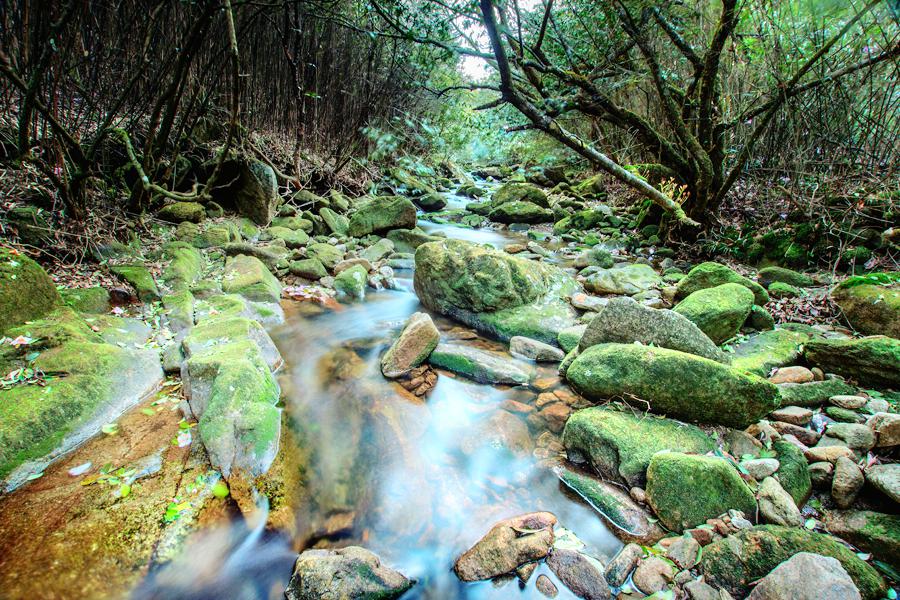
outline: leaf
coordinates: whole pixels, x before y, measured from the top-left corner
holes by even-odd
[[[212,493],[216,498],[223,499],[228,497],[230,492],[226,483],[220,480],[221,481],[216,482],[212,488]]]
[[[130,495],[131,491],[131,486],[127,484],[122,484],[120,488],[119,489],[119,496],[122,498],[128,497]]]
[[[804,527],[809,530],[814,530],[816,526],[816,520],[812,518],[806,520]]]
[[[30,481],[35,480],[41,478],[44,474],[43,470],[39,472],[31,473],[26,477],[26,481]]]
[[[151,408],[142,408],[141,413],[147,416],[155,416],[156,412]]]
[[[118,424],[114,423],[107,423],[102,426],[101,429],[102,432],[107,435],[116,435],[118,432]]]

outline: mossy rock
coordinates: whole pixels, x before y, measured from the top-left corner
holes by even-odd
[[[131,264],[129,265],[116,265],[109,267],[111,272],[132,286],[135,290],[139,299],[143,302],[151,302],[158,301],[161,296],[155,280],[149,269],[145,265]]]
[[[731,364],[735,368],[764,377],[768,377],[772,370],[795,363],[801,354],[802,346],[810,339],[810,335],[786,329],[774,329],[776,330],[762,332],[735,346]]]
[[[533,204],[546,209],[550,207],[546,193],[537,186],[529,183],[507,183],[498,188],[491,198],[492,207],[496,208],[508,203],[519,202],[525,202]]]
[[[375,198],[359,206],[350,218],[347,234],[353,237],[361,237],[374,233],[380,233],[395,229],[413,229],[416,225],[416,208],[408,199],[398,196],[387,196]]]
[[[273,226],[268,228],[265,232],[269,238],[283,241],[288,248],[296,249],[304,246],[308,243],[310,238],[307,233],[299,229],[295,230],[277,226]]]
[[[634,398],[642,405],[646,402],[652,412],[665,414],[690,421],[722,424],[742,428],[748,426],[779,406],[778,389],[766,380],[712,360],[674,350],[630,344],[600,344],[583,349],[568,369],[566,377],[574,389],[589,399],[599,401],[617,397]]]
[[[309,245],[307,248],[307,255],[311,258],[316,258],[324,265],[327,270],[332,271],[334,268],[344,257],[344,252],[332,245],[326,243],[318,242]]]
[[[313,222],[298,216],[284,216],[282,217],[277,217],[272,220],[271,226],[276,227],[282,227],[293,230],[298,230],[303,231],[308,234],[312,232],[313,228]]]
[[[604,224],[612,215],[612,211],[607,207],[603,206],[587,210],[578,211],[571,215],[565,217],[555,223],[553,229],[554,233],[559,234],[566,233],[573,230],[584,231],[597,228]]]
[[[348,235],[349,225],[349,218],[337,213],[329,208],[322,208],[319,213],[328,229],[335,235],[344,236]]]
[[[510,201],[493,207],[488,216],[491,220],[496,222],[508,224],[517,223],[527,223],[529,224],[553,222],[554,218],[553,212],[534,203],[527,201]]]
[[[355,265],[340,272],[334,279],[334,288],[340,297],[360,301],[364,300],[368,276],[368,273],[364,267],[360,265]]]
[[[162,297],[162,302],[163,306],[166,311],[166,321],[170,330],[177,332],[183,331],[191,328],[194,323],[194,297],[188,288],[181,291],[166,295]]]
[[[775,266],[770,266],[759,270],[757,277],[760,284],[767,288],[772,284],[778,282],[801,288],[808,287],[814,285],[813,279],[809,276],[803,273],[787,268]]]
[[[556,344],[561,332],[573,326],[576,321],[575,313],[569,304],[552,290],[545,298],[535,302],[515,307],[492,312],[470,313],[463,311],[449,311],[449,315],[490,336],[503,341],[507,341],[516,336],[523,336],[549,344]],[[559,286],[576,285],[571,279],[559,283]]]
[[[754,304],[744,324],[744,327],[748,327],[760,331],[766,331],[774,329],[775,325],[775,320],[772,314],[764,308],[758,305]]]
[[[289,270],[291,274],[311,280],[315,281],[327,276],[328,273],[321,261],[316,258],[310,258],[289,262]]]
[[[563,443],[571,460],[575,462],[588,462],[603,478],[625,483],[629,486],[643,486],[646,481],[646,470],[654,453],[664,450],[674,450],[703,453],[713,450],[716,446],[715,440],[695,426],[652,415],[641,415],[600,407],[593,407],[577,411],[571,415],[566,424],[563,435]]]
[[[587,277],[583,284],[587,291],[598,294],[632,295],[660,287],[662,279],[650,265],[638,263],[612,268],[604,269],[589,267],[580,274]]]
[[[774,282],[769,286],[768,291],[770,297],[778,299],[800,297],[805,293],[798,287],[781,282]]]
[[[709,519],[716,518],[731,509],[739,510],[751,517],[756,514],[757,506],[755,495],[743,480],[735,467],[725,458],[695,455],[668,451],[654,454],[648,466],[646,490],[648,501],[660,520],[668,529],[678,532],[704,524]]]
[[[727,283],[714,287],[702,289],[692,293],[674,307],[673,311],[685,317],[692,322],[716,344],[721,344],[735,336],[747,319],[754,304],[754,298],[749,289],[739,283]]]
[[[831,295],[853,328],[866,335],[886,335],[900,339],[900,272],[889,272],[851,277],[840,283]]]
[[[900,388],[900,339],[881,335],[855,339],[824,339],[811,341],[805,345],[804,356],[809,362],[820,367],[827,372],[835,373],[858,381],[863,385],[870,385]]]
[[[189,289],[192,284],[201,277],[203,266],[203,256],[194,246],[181,242],[173,242],[164,247],[163,255],[170,260],[169,264],[164,268],[161,278],[163,282],[173,290],[178,291]]]
[[[784,490],[788,492],[798,507],[802,508],[809,498],[812,492],[812,485],[807,461],[802,451],[795,445],[785,441],[778,440],[773,443],[773,448],[777,454],[780,465],[776,472],[776,476]]]
[[[256,257],[244,255],[238,255],[227,260],[222,281],[222,288],[225,293],[234,293],[253,301],[279,303],[281,295],[281,286],[279,282],[263,263]]]
[[[586,324],[582,325],[575,325],[561,330],[557,337],[557,343],[565,352],[569,353],[578,348],[580,341],[584,334],[587,328]]]
[[[766,290],[758,284],[741,275],[724,265],[713,262],[704,262],[690,270],[687,276],[677,284],[676,299],[682,299],[699,290],[714,287],[728,283],[738,283],[753,292],[755,303],[761,306],[765,305],[769,300]]]
[[[157,212],[157,217],[162,220],[174,223],[188,222],[199,223],[206,217],[206,210],[201,203],[193,202],[176,202],[165,206]]]
[[[105,313],[109,311],[109,291],[102,287],[91,287],[89,288],[68,288],[59,290],[64,304],[69,307],[78,312],[100,314]]]
[[[438,241],[442,241],[443,238],[430,235],[418,228],[412,229],[394,229],[388,232],[386,237],[395,243],[395,251],[414,253],[419,246],[425,243]]]
[[[62,299],[53,282],[41,266],[28,257],[7,248],[0,247],[0,335],[13,326],[42,317],[62,304]]]
[[[778,385],[782,406],[815,407],[825,403],[831,397],[837,395],[852,395],[856,394],[856,388],[839,378],[834,378],[821,381],[817,381],[806,383],[784,383]]]
[[[201,354],[212,347],[222,345],[230,341],[248,340],[252,341],[271,371],[282,365],[283,360],[280,353],[265,330],[259,322],[235,313],[234,309],[242,305],[240,296],[220,296],[219,298],[238,299],[238,304],[231,304],[231,309],[224,303],[211,304],[211,306],[224,308],[227,312],[203,316],[201,306],[197,310],[197,324],[182,343],[186,353],[189,357]]]
[[[827,529],[833,534],[849,542],[867,552],[871,552],[879,559],[888,562],[895,568],[900,568],[900,515],[861,510],[848,510],[846,511],[830,511],[826,514],[825,521]]]
[[[700,567],[707,582],[715,587],[724,589],[736,597],[744,597],[749,593],[752,583],[766,576],[772,569],[799,552],[809,552],[837,559],[853,580],[864,600],[876,600],[883,597],[887,590],[885,582],[875,569],[859,558],[853,551],[827,535],[811,532],[804,529],[773,525],[762,525],[741,531],[704,547]]]

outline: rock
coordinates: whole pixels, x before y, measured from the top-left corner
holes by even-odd
[[[742,461],[740,464],[754,479],[760,481],[774,474],[779,469],[780,465],[778,459],[768,458],[760,458]]]
[[[605,577],[609,585],[613,587],[621,587],[625,582],[642,557],[643,557],[643,550],[638,544],[632,543],[628,543],[619,550],[619,551],[607,565],[605,572]]]
[[[802,552],[809,552],[837,559],[853,581],[865,600],[876,600],[882,597],[886,589],[885,582],[875,569],[857,557],[854,552],[827,535],[814,533],[804,529],[770,525],[764,525],[741,531],[705,547],[700,565],[707,582],[716,587],[725,589],[736,597],[744,597],[749,593],[751,583],[764,577],[781,563]]]
[[[833,291],[832,296],[848,321],[856,330],[866,335],[888,335],[894,338],[900,338],[900,275],[896,272],[885,272],[851,277],[844,281]]]
[[[545,193],[538,187],[532,184],[524,183],[507,183],[498,188],[492,196],[491,203],[493,207],[498,207],[511,202],[529,202],[543,208],[549,208],[549,202]]]
[[[275,215],[277,207],[281,200],[278,194],[277,179],[273,169],[263,162],[253,159],[240,161],[237,170],[238,174],[236,182],[227,188],[234,193],[233,199],[234,205],[239,214],[247,217],[257,224],[262,225],[268,224]]]
[[[612,596],[609,586],[601,571],[601,567],[598,562],[574,550],[555,548],[547,559],[547,565],[556,576],[576,597],[588,600],[609,600]]]
[[[663,525],[674,531],[680,532],[687,528],[694,527],[735,508],[747,514],[755,514],[757,506],[753,493],[743,481],[737,471],[728,461],[719,458],[684,454],[680,452],[660,452],[652,456],[647,472],[647,483],[646,490],[649,502]]]
[[[772,369],[795,363],[800,356],[802,345],[809,339],[810,335],[784,329],[775,330],[762,332],[735,346],[731,363],[735,367],[764,377],[768,376]]]
[[[831,339],[813,340],[805,345],[804,356],[809,362],[818,366],[827,372],[831,372],[857,380],[864,385],[900,387],[900,339],[878,335],[859,339]]]
[[[758,272],[757,279],[762,286],[768,288],[773,282],[778,282],[801,288],[814,285],[812,278],[807,275],[787,268],[775,266],[771,266],[762,269]]]
[[[352,546],[336,550],[316,549],[306,550],[299,555],[289,584],[285,592],[286,600],[341,600],[353,598],[376,598],[388,600],[398,598],[413,586],[413,582],[397,571],[382,565],[377,555],[361,547]]]
[[[361,265],[356,265],[341,272],[335,276],[334,283],[334,288],[338,293],[338,295],[351,300],[361,301],[364,299],[368,273]]]
[[[825,408],[825,413],[827,416],[835,421],[853,423],[865,423],[865,417],[854,411],[834,406],[829,406]]]
[[[457,559],[453,569],[461,581],[476,581],[489,579],[512,572],[522,564],[543,559],[548,555],[554,540],[553,528],[557,520],[551,513],[539,512],[522,515],[501,521],[492,527],[490,531],[473,546]]]
[[[815,377],[809,369],[801,366],[790,366],[777,369],[768,379],[774,384],[789,383],[806,383],[814,381]]]
[[[842,440],[850,449],[859,450],[865,452],[871,449],[875,444],[875,436],[873,431],[865,425],[853,423],[829,423],[826,429],[826,435]]]
[[[766,522],[781,525],[799,527],[803,525],[803,518],[797,506],[790,495],[784,489],[774,477],[766,477],[761,483],[757,491],[760,514]]]
[[[416,225],[416,208],[408,199],[398,196],[385,196],[374,198],[358,206],[350,218],[347,234],[353,237],[362,237],[369,234],[384,232],[393,229],[413,229]]]
[[[77,312],[99,314],[104,314],[108,312],[110,307],[110,293],[106,288],[100,287],[91,287],[74,289],[67,288],[59,290],[64,304]],[[0,306],[4,300],[0,298]],[[2,331],[2,324],[0,324],[0,331]]]
[[[876,433],[876,442],[875,446],[879,448],[889,448],[900,445],[900,414],[884,412],[877,412],[866,420],[866,425]]]
[[[546,597],[551,598],[555,598],[558,594],[558,590],[555,584],[545,575],[541,573],[538,577],[535,583],[535,586],[538,591]]]
[[[587,325],[577,325],[565,328],[558,333],[557,341],[564,352],[569,353],[577,349],[581,338],[586,330]]]
[[[557,472],[561,481],[596,510],[613,529],[613,533],[625,542],[634,542],[644,545],[651,546],[665,535],[664,531],[649,519],[647,512],[634,502],[621,488],[586,474],[581,473],[562,466]]]
[[[310,258],[289,262],[289,270],[291,274],[311,280],[315,281],[328,276],[328,273],[321,261],[317,258]]]
[[[737,283],[749,289],[754,295],[755,303],[760,306],[767,304],[769,300],[768,295],[762,286],[740,275],[726,266],[715,262],[705,262],[693,268],[684,279],[677,283],[676,299],[683,299],[700,290],[715,287],[729,283]]]
[[[775,420],[800,426],[808,424],[811,420],[813,415],[813,411],[807,408],[795,406],[787,406],[776,410],[771,413],[770,417]]]
[[[645,472],[655,452],[670,449],[702,453],[712,450],[715,445],[712,439],[699,428],[668,419],[645,415],[638,416],[631,413],[599,407],[593,407],[577,411],[568,419],[563,436],[563,442],[571,461],[576,462],[587,462],[604,478],[625,483],[629,486],[643,486],[646,481]]]
[[[833,405],[845,409],[856,410],[865,406],[867,402],[867,398],[861,396],[851,395],[837,395],[829,398],[828,402]]]
[[[0,334],[17,325],[43,317],[62,304],[62,299],[53,282],[41,266],[25,255],[0,246]]]
[[[161,299],[161,295],[154,279],[148,268],[140,264],[130,264],[126,265],[116,265],[109,267],[110,271],[121,279],[125,281],[133,287],[139,299],[143,302],[148,303],[157,301]]]
[[[539,206],[531,202],[523,201],[508,202],[494,208],[489,212],[488,216],[492,221],[509,224],[514,223],[546,223],[553,222],[554,218],[553,212],[548,209]]]
[[[744,328],[751,328],[760,331],[774,330],[775,326],[775,321],[773,316],[765,309],[755,304],[751,308],[750,314],[748,316],[747,320],[744,324]]]
[[[753,294],[745,287],[736,283],[727,283],[719,286],[698,290],[687,297],[674,307],[673,311],[684,316],[699,327],[714,343],[721,344],[735,335],[746,320],[754,301]]]
[[[673,350],[630,344],[602,344],[589,347],[578,355],[568,368],[565,375],[573,388],[588,399],[603,400],[613,397],[639,398],[647,403],[652,411],[698,422],[712,422],[742,428],[758,420],[779,405],[777,388],[763,379],[705,358]]]
[[[472,428],[470,432],[463,437],[460,446],[464,454],[471,456],[486,447],[495,448],[504,448],[514,455],[521,457],[531,454],[534,448],[531,435],[527,425],[517,416],[505,410],[497,410],[488,418],[482,420]]]
[[[825,516],[825,525],[829,532],[849,542],[865,551],[873,553],[876,557],[889,563],[896,568],[900,567],[900,516],[893,514],[887,514],[871,511],[850,510],[846,511],[828,511]]]
[[[373,266],[367,258],[355,257],[342,260],[333,266],[333,271],[335,276],[345,270],[357,265],[363,267],[367,273],[374,270]]]
[[[834,465],[828,462],[815,462],[810,464],[808,469],[811,481],[813,486],[820,489],[825,488],[831,488],[834,469]]]
[[[390,240],[386,238],[382,238],[377,242],[360,253],[361,258],[365,259],[370,263],[375,263],[391,254],[394,250],[394,243]]]
[[[594,312],[600,312],[608,303],[610,299],[593,296],[580,292],[572,295],[569,300],[573,307],[579,310]]]
[[[384,376],[390,378],[396,378],[404,375],[427,360],[429,356],[439,342],[440,334],[429,315],[420,311],[410,316],[399,336],[381,359],[381,368]]]
[[[652,594],[666,589],[674,577],[674,572],[670,564],[657,556],[650,556],[641,560],[634,572],[632,577],[632,581],[635,587],[646,594]]]
[[[683,535],[675,540],[669,547],[666,552],[666,557],[671,560],[681,569],[691,569],[696,565],[700,554],[701,546],[694,538],[689,535]]]
[[[593,293],[601,294],[632,295],[659,287],[662,282],[661,277],[648,265],[638,263],[606,269],[596,269],[588,276],[584,282],[585,289]]]
[[[617,343],[630,344],[636,342],[689,353],[720,362],[726,362],[726,357],[712,341],[693,323],[685,317],[675,312],[663,309],[650,309],[632,299],[623,297],[610,299],[605,308],[601,309],[588,325],[578,345],[580,350],[602,343]]]
[[[271,239],[283,241],[288,248],[295,249],[305,246],[309,241],[309,236],[303,230],[294,230],[282,227],[273,226],[264,231]]]
[[[719,590],[699,580],[693,580],[684,584],[683,589],[687,593],[689,600],[733,600],[732,596],[723,590]]]
[[[782,406],[794,405],[804,407],[814,407],[822,404],[835,395],[852,394],[856,389],[839,378],[835,378],[801,384],[787,383],[778,385]]]
[[[610,268],[614,266],[615,262],[611,253],[603,248],[598,246],[583,252],[576,257],[574,261],[575,268],[582,269],[590,266],[594,266],[602,268]]]
[[[490,352],[467,346],[449,343],[437,344],[429,357],[429,361],[432,365],[464,376],[470,379],[484,383],[522,385],[526,384],[530,381],[532,374],[524,364],[521,365]]]
[[[545,343],[527,338],[522,336],[515,336],[510,339],[510,353],[517,357],[540,362],[559,362],[563,360],[564,354],[560,349]]]
[[[773,441],[772,447],[776,452],[779,463],[779,467],[775,475],[781,485],[791,496],[797,506],[802,508],[809,498],[812,492],[812,486],[806,458],[801,450],[793,444],[784,440]]]
[[[174,223],[180,223],[186,221],[194,223],[200,223],[206,216],[206,211],[202,204],[195,202],[176,202],[165,206],[157,212],[157,217],[162,220]]]
[[[319,210],[319,215],[331,233],[337,236],[345,236],[348,234],[349,226],[349,219],[346,217],[335,212],[331,209],[327,207],[324,207]]]
[[[883,493],[896,503],[900,504],[900,463],[889,463],[869,466],[865,471],[865,478],[868,483]]]
[[[826,462],[835,463],[841,457],[853,458],[854,454],[852,450],[845,446],[818,446],[809,449],[805,452],[805,456],[808,462]]]
[[[244,255],[239,255],[227,259],[222,279],[222,289],[227,294],[237,294],[251,301],[279,303],[281,296],[281,286],[279,282],[263,263],[256,257]]]
[[[780,564],[761,580],[749,595],[746,600],[782,600],[788,598],[796,600],[852,600],[862,598],[853,581],[838,561],[833,558],[807,552],[800,552]]]
[[[429,235],[419,228],[411,229],[393,229],[387,232],[387,238],[394,242],[396,251],[401,252],[415,252],[416,248],[424,243],[442,241],[441,237]]]
[[[769,286],[768,291],[769,296],[776,299],[791,298],[802,296],[805,292],[801,289],[781,282],[774,282]]]

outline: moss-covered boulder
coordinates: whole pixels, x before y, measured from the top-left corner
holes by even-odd
[[[754,302],[753,294],[745,287],[736,283],[727,283],[719,286],[701,289],[689,295],[674,307],[673,311],[685,317],[696,325],[718,345],[735,336],[749,315]]]
[[[607,206],[601,206],[596,208],[578,211],[561,219],[554,224],[553,231],[557,234],[562,234],[573,230],[584,231],[601,227],[612,216],[612,212]]]
[[[353,237],[361,237],[374,233],[381,233],[393,229],[413,229],[416,225],[416,208],[408,199],[398,196],[385,196],[372,199],[358,206],[350,218],[347,234]]]
[[[138,298],[143,302],[151,302],[158,301],[161,297],[159,289],[153,276],[148,268],[141,264],[128,264],[126,265],[115,265],[110,267],[111,272],[129,284],[134,288]]]
[[[866,335],[886,335],[900,339],[900,272],[886,272],[851,277],[841,283],[832,293],[833,298],[850,324],[858,331]]]
[[[323,264],[318,258],[308,258],[289,263],[289,270],[291,274],[315,281],[328,275],[328,273]]]
[[[295,230],[277,226],[272,226],[265,230],[266,239],[282,240],[288,248],[295,249],[305,246],[309,241],[309,235],[305,232],[299,229]]]
[[[236,169],[237,178],[234,183],[222,192],[230,195],[229,202],[222,200],[223,204],[229,205],[233,204],[239,213],[260,225],[266,225],[272,220],[281,201],[278,191],[277,179],[274,170],[268,165],[256,159],[246,159],[238,162]]]
[[[827,372],[835,373],[858,381],[863,385],[873,385],[900,388],[900,339],[886,336],[872,336],[859,339],[829,339],[813,340],[806,344],[804,351],[805,358],[812,364],[818,366]]]
[[[549,208],[549,201],[545,192],[535,185],[527,183],[507,183],[498,188],[491,198],[491,203],[494,208],[513,202],[526,202],[531,203],[543,208]]]
[[[162,220],[174,223],[188,222],[199,223],[206,217],[206,211],[203,205],[197,202],[177,202],[164,206],[157,214],[158,218]]]
[[[773,525],[762,525],[741,531],[704,547],[700,567],[707,582],[715,587],[723,588],[736,597],[744,597],[749,593],[752,583],[767,575],[774,568],[799,552],[809,552],[837,559],[853,580],[865,600],[876,600],[883,597],[887,589],[885,582],[875,569],[862,560],[851,550],[830,536],[811,532],[805,529]]]
[[[263,263],[257,257],[242,255],[228,258],[222,280],[222,288],[225,293],[241,295],[251,301],[279,303],[281,295],[281,286],[279,282]]]
[[[587,291],[598,294],[633,295],[660,287],[662,283],[662,278],[650,265],[636,263],[605,269],[594,269],[590,267],[581,273],[587,277],[583,284]]]
[[[492,221],[509,224],[514,223],[548,223],[554,221],[554,213],[548,209],[543,208],[531,202],[523,201],[507,202],[495,207],[489,212],[488,216]]]
[[[810,339],[810,334],[784,329],[763,332],[750,338],[734,347],[731,364],[736,368],[765,377],[774,369],[793,364],[797,361],[801,354],[802,345]]]
[[[386,237],[395,243],[395,250],[398,252],[408,252],[413,253],[423,243],[442,241],[443,238],[430,235],[418,228],[412,229],[394,229],[389,231]]]
[[[309,245],[307,248],[307,255],[311,258],[317,258],[330,272],[341,261],[343,260],[344,252],[338,248],[330,244],[318,242]]]
[[[802,451],[795,445],[786,441],[778,440],[773,443],[773,447],[780,465],[775,474],[783,489],[789,493],[797,506],[801,509],[809,498],[812,492],[812,484],[807,461]]]
[[[666,451],[654,454],[648,466],[646,490],[648,501],[663,525],[672,530],[679,532],[705,523],[707,519],[716,518],[731,509],[739,510],[751,517],[756,514],[757,505],[754,493],[743,480],[735,467],[723,458]]]
[[[809,287],[814,284],[813,278],[803,273],[787,268],[775,266],[770,266],[759,270],[757,277],[760,284],[767,288],[772,284],[777,282],[800,288]]]
[[[430,354],[429,359],[430,364],[479,382],[497,384],[523,385],[529,382],[533,374],[529,365],[523,361],[512,360],[490,352],[476,348],[450,343],[437,345]]]
[[[761,306],[766,304],[769,300],[766,290],[760,285],[741,275],[724,265],[713,262],[704,262],[692,269],[677,285],[676,298],[681,299],[685,298],[697,291],[708,288],[716,287],[728,283],[737,283],[749,289],[754,295],[755,303]]]
[[[696,422],[716,423],[742,428],[756,421],[780,405],[777,387],[760,377],[748,374],[718,362],[680,351],[632,344],[609,344],[593,345],[582,351],[569,367],[565,376],[573,388],[587,398],[599,401],[617,397],[634,398],[642,406],[648,406],[652,412]]]
[[[340,236],[344,236],[347,235],[349,228],[349,219],[343,215],[337,213],[331,209],[326,207],[319,210],[319,215],[332,234]]]
[[[162,256],[170,261],[163,270],[161,279],[168,287],[175,291],[189,289],[202,275],[204,260],[202,255],[194,246],[181,242],[173,242],[165,245]]]
[[[774,282],[768,286],[768,292],[771,298],[779,299],[801,297],[804,293],[802,289],[782,282]]]
[[[783,383],[778,385],[782,406],[790,406],[813,407],[818,406],[826,402],[830,397],[838,395],[852,395],[856,394],[856,388],[839,378],[833,378],[820,381],[815,381],[807,383]]]
[[[362,266],[357,264],[340,272],[334,279],[334,288],[337,292],[339,297],[347,299],[360,301],[364,299],[368,275],[367,270]]]
[[[629,486],[643,486],[646,481],[646,470],[653,455],[661,450],[676,450],[688,452],[705,453],[715,448],[715,440],[697,427],[669,419],[600,407],[593,407],[577,411],[571,415],[566,424],[563,435],[563,442],[570,460],[577,463],[587,463],[605,479],[625,483]]]
[[[829,532],[851,543],[864,551],[873,553],[876,557],[889,563],[895,568],[900,568],[900,515],[861,510],[853,510],[841,511],[836,510],[826,513],[825,524]]]
[[[6,248],[0,248],[0,334],[14,326],[43,316],[62,304],[62,298],[47,273],[35,262],[26,256]]]
[[[65,305],[78,312],[101,314],[109,311],[109,302],[110,298],[108,290],[102,287],[89,287],[91,288],[63,289],[59,290]]]

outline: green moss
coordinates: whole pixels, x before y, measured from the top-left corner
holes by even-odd
[[[507,202],[493,208],[488,216],[493,221],[501,223],[548,223],[554,220],[553,212],[547,209],[541,207],[531,202],[524,202],[514,201],[512,202]]]
[[[238,255],[227,260],[222,281],[222,288],[225,293],[234,293],[253,301],[270,302],[276,303],[280,301],[281,293],[281,286],[279,282],[263,263],[256,257],[244,255]]]
[[[162,208],[157,215],[162,220],[178,223],[187,221],[195,223],[200,223],[206,216],[206,210],[200,203],[194,202],[176,202]]]
[[[677,287],[676,298],[682,299],[699,290],[714,287],[728,283],[737,283],[749,289],[754,295],[755,303],[761,306],[765,305],[769,300],[766,290],[760,285],[737,273],[726,266],[713,262],[704,262],[690,270],[687,276],[678,283]]]
[[[540,207],[549,208],[549,202],[545,193],[538,187],[532,184],[526,183],[508,183],[501,186],[492,196],[491,203],[494,208],[499,207],[505,204],[517,202],[524,202],[531,203]]]
[[[826,526],[830,532],[853,544],[865,551],[874,553],[876,557],[889,563],[896,568],[900,568],[900,516],[893,514],[887,514],[870,511],[856,510],[833,511],[826,514]]]
[[[832,419],[839,422],[854,423],[859,423],[864,421],[864,418],[858,413],[852,410],[847,409],[835,406],[830,406],[825,408],[826,415]]]
[[[715,587],[724,588],[736,597],[746,597],[752,583],[766,575],[778,565],[799,552],[809,552],[837,559],[853,580],[865,600],[876,600],[883,597],[887,589],[885,582],[875,569],[857,557],[853,551],[829,536],[808,531],[804,529],[770,525],[763,525],[742,531],[705,547],[701,561],[701,568],[708,583]]]
[[[798,507],[802,508],[812,493],[812,486],[806,459],[802,451],[793,444],[785,441],[775,441],[773,446],[780,464],[776,476],[782,486],[791,496]]]
[[[787,298],[798,297],[804,295],[803,291],[799,288],[782,282],[774,282],[768,287],[768,292],[772,298]]]
[[[329,271],[333,270],[337,263],[343,260],[343,252],[334,246],[326,243],[313,243],[308,246],[307,251],[307,255],[312,258],[318,259]]]
[[[560,331],[557,337],[557,343],[565,352],[569,353],[577,348],[584,333],[588,325],[573,325],[575,326],[568,327]]]
[[[567,370],[567,379],[574,389],[589,399],[599,401],[617,397],[634,398],[637,405],[648,406],[653,412],[697,422],[717,423],[742,428],[749,425],[778,407],[778,392],[776,387],[760,377],[749,374],[712,360],[674,350],[630,344],[600,344],[584,349]]]
[[[308,234],[301,230],[294,230],[283,227],[273,226],[264,231],[269,239],[283,240],[288,248],[298,248],[304,246],[309,242],[309,238]]]
[[[858,331],[867,335],[885,334],[900,339],[900,272],[887,272],[847,278],[834,290],[833,296],[849,323]]]
[[[139,299],[144,302],[151,302],[160,300],[160,293],[156,283],[148,268],[142,265],[133,264],[131,265],[116,265],[110,267],[110,271],[117,276],[131,285],[135,290]]]
[[[886,336],[872,336],[859,339],[826,339],[810,341],[805,347],[804,356],[812,364],[820,366],[823,370],[841,375],[858,381],[863,385],[871,385],[891,387],[900,387],[900,339]]]
[[[765,331],[774,329],[775,325],[774,317],[764,308],[754,304],[751,309],[744,326],[753,328],[758,331]]]
[[[71,341],[82,342],[101,342],[100,336],[90,328],[88,324],[70,308],[64,307],[54,311],[43,318],[9,330],[9,335],[13,337],[24,336],[34,339],[28,348],[29,351],[55,347]]]
[[[9,249],[0,247],[0,335],[11,327],[43,316],[62,304],[62,298],[48,275],[36,262],[24,255],[14,253]]]
[[[754,516],[757,508],[755,495],[741,478],[735,467],[723,458],[685,454],[680,452],[660,452],[653,456],[648,466],[646,491],[648,500],[662,523],[669,529],[679,532],[705,523],[707,519],[715,518],[731,509],[741,510],[747,516]]]
[[[556,222],[553,228],[554,233],[559,234],[566,233],[573,230],[584,231],[597,228],[603,225],[611,215],[609,208],[605,211],[596,209],[578,211]]]
[[[201,254],[195,247],[183,242],[173,242],[165,246],[163,253],[166,258],[170,259],[170,262],[163,271],[162,276],[163,282],[176,291],[188,289],[202,274],[203,258]]]
[[[90,287],[92,288],[62,289],[60,291],[64,304],[77,312],[101,314],[109,311],[109,293],[105,288],[101,287]]]
[[[800,357],[802,345],[811,338],[808,334],[788,330],[783,328],[761,333],[740,344],[734,348],[733,358],[731,363],[734,368],[765,377],[774,369],[794,363]]]
[[[692,293],[676,305],[673,310],[687,318],[695,324],[716,344],[721,344],[735,335],[746,320],[754,303],[753,294],[743,285],[736,283],[727,283],[714,287],[702,289]]]
[[[642,486],[646,480],[645,472],[654,453],[663,450],[677,450],[704,453],[715,449],[715,441],[697,427],[672,420],[651,415],[641,415],[599,407],[593,407],[577,411],[567,420],[563,435],[563,442],[571,459],[584,458],[602,477],[616,481],[623,481],[630,486]]]
[[[334,279],[334,288],[339,294],[352,299],[359,300],[363,300],[365,296],[365,291],[367,283],[368,273],[364,267],[360,265],[355,265],[340,272]]]
[[[773,283],[778,282],[784,283],[796,287],[811,287],[814,283],[812,278],[805,274],[786,268],[776,266],[772,266],[761,269],[758,274],[758,280],[763,286],[768,287]]]
[[[778,386],[781,398],[781,406],[792,406],[814,407],[822,404],[834,395],[854,395],[857,389],[840,379],[828,379],[826,380],[800,384],[792,383],[785,383]]]
[[[189,290],[185,289],[182,291],[163,296],[162,301],[163,306],[167,312],[167,318],[169,325],[174,331],[178,331],[189,328],[193,326],[193,312],[194,298]]]
[[[373,199],[366,203],[359,206],[350,219],[347,234],[353,237],[361,237],[373,233],[377,233],[393,229],[410,229],[416,226],[416,208],[408,199],[397,196],[387,196]]]

